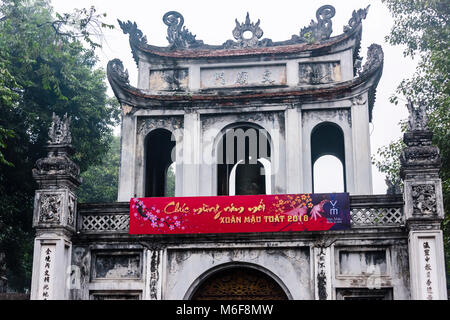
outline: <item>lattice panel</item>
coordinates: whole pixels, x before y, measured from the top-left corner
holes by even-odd
[[[351,209],[351,222],[352,226],[368,226],[391,225],[404,225],[404,217],[403,213],[402,208],[396,207],[398,208],[392,207],[394,208],[355,208]]]
[[[81,218],[81,231],[128,231],[129,225],[129,214],[120,215],[114,214],[116,215],[83,215]]]

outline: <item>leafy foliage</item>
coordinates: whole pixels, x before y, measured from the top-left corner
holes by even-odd
[[[448,53],[450,32],[450,2],[446,0],[383,0],[393,16],[395,22],[390,34],[386,38],[392,45],[405,45],[404,55],[415,58],[419,58],[418,66],[412,78],[402,80],[395,93],[391,98],[391,102],[397,105],[402,95],[417,104],[422,101],[427,102],[428,126],[433,133],[433,144],[439,147],[442,159],[441,176],[443,188],[444,205],[446,213],[443,225],[445,246],[446,250],[447,274],[450,274],[450,216],[448,212],[450,205],[450,85],[449,77],[450,71],[450,57]],[[401,150],[401,140],[392,143],[388,146],[378,150],[378,155],[383,159],[374,161],[379,170],[396,179],[399,177],[399,158]]]
[[[94,50],[99,44],[90,38],[93,23],[103,26],[99,18],[103,15],[95,15],[95,11],[83,10],[74,12],[75,18],[71,20],[72,14],[54,16],[48,0],[5,0],[0,2],[0,118],[0,251],[5,252],[9,283],[12,288],[20,291],[30,286],[30,279],[33,235],[31,225],[34,191],[37,186],[33,180],[31,171],[37,159],[45,156],[44,146],[48,138],[47,133],[53,111],[61,116],[66,113],[72,117],[72,132],[73,142],[76,153],[73,158],[84,172],[91,165],[100,163],[104,155],[108,150],[112,134],[111,126],[117,123],[119,111],[116,104],[109,103],[106,93],[105,72],[95,66],[97,60]],[[85,47],[79,40],[83,40],[90,45]]]
[[[80,187],[77,191],[78,201],[81,202],[113,202],[117,200],[118,178],[118,174],[120,159],[120,137],[113,136],[110,146],[110,148],[103,158],[102,163],[90,167],[81,175],[82,179],[82,183]]]

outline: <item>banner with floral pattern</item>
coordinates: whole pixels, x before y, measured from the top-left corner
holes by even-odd
[[[350,228],[350,209],[348,193],[332,193],[330,194],[294,194],[272,195],[223,196],[201,197],[166,197],[134,198],[130,199],[130,234],[178,234],[262,232],[311,231],[342,230]]]

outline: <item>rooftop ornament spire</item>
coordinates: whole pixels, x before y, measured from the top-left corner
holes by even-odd
[[[147,44],[147,40],[146,36],[144,36],[142,31],[138,28],[136,22],[132,23],[129,19],[126,23],[118,19],[118,23],[124,34],[129,34],[129,40],[132,50],[133,57],[137,65],[138,63],[138,57],[135,51],[134,46],[136,46],[134,45],[143,46]]]
[[[356,26],[360,24],[362,20],[366,18],[370,5],[369,5],[364,9],[360,9],[357,11],[354,10],[352,14],[352,18],[349,19],[348,25],[344,26],[344,33],[346,33],[354,29],[355,27]]]
[[[425,103],[421,102],[416,106],[414,106],[413,102],[409,100],[406,106],[407,106],[409,113],[408,130],[411,131],[428,131],[427,122],[426,107]]]
[[[330,5],[324,5],[319,8],[316,12],[317,23],[312,20],[311,21],[310,25],[301,29],[300,34],[300,40],[307,42],[318,42],[324,40],[329,39],[332,32],[332,23],[331,19],[335,16],[336,11],[334,7]]]
[[[184,25],[184,18],[179,12],[175,11],[170,11],[164,14],[162,21],[168,26],[167,35],[168,33],[167,39],[171,47],[175,49],[182,48],[198,47],[202,45],[203,41],[195,39],[196,35],[193,35]]]
[[[70,131],[71,118],[66,113],[62,119],[53,112],[52,121],[48,133],[49,139],[46,148],[48,152],[47,157],[38,159],[33,170],[33,176],[41,188],[48,188],[52,189],[62,187],[66,187],[72,190],[79,186],[80,182],[79,174],[81,169],[70,159],[70,155],[73,153],[71,132]]]
[[[70,145],[72,140],[71,139],[70,125],[71,121],[71,117],[68,117],[66,112],[62,120],[61,118],[53,113],[52,118],[52,122],[49,128],[48,136],[51,139],[47,142],[51,145],[60,144],[66,144]]]
[[[247,12],[245,23],[239,23],[237,19],[235,19],[236,26],[232,32],[233,36],[237,41],[238,46],[243,48],[248,47],[254,47],[258,45],[258,40],[262,37],[263,31],[260,27],[260,18],[256,23],[250,22],[249,13]],[[249,33],[247,32],[251,33],[251,36],[245,36],[245,33]]]

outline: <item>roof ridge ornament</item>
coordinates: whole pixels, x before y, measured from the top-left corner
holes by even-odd
[[[108,76],[112,76],[124,85],[128,86],[130,85],[129,81],[129,77],[128,70],[124,68],[123,62],[119,59],[116,58],[108,62],[107,67],[107,72]]]
[[[184,18],[179,12],[175,11],[170,11],[164,14],[162,21],[168,26],[167,34],[169,35],[166,37],[172,49],[184,48],[197,47],[203,45],[203,41],[195,39],[196,35],[193,35],[184,25]]]
[[[378,68],[380,64],[384,63],[384,55],[382,47],[380,45],[373,43],[375,44],[371,44],[368,48],[366,61],[361,70],[358,72],[360,76],[365,73],[369,72],[376,68]]]
[[[310,25],[301,29],[300,34],[299,40],[307,42],[312,43],[328,39],[330,38],[332,31],[332,23],[331,19],[335,16],[336,11],[334,7],[330,5],[324,5],[319,8],[316,12],[317,23],[311,19]]]
[[[353,10],[352,16],[353,17],[349,19],[348,25],[344,26],[344,30],[343,28],[344,33],[346,33],[352,30],[358,25],[360,24],[362,20],[366,18],[370,5],[370,4],[364,9],[360,9],[357,11]]]
[[[138,28],[136,22],[132,22],[129,20],[126,22],[117,19],[118,23],[124,34],[129,34],[129,41],[132,46],[132,51],[133,57],[137,65],[138,63],[138,56],[133,47],[133,43],[137,45],[142,46],[147,44],[147,40],[146,36],[144,36],[142,31]]]
[[[239,23],[237,19],[235,19],[236,26],[232,32],[233,36],[237,41],[238,46],[243,48],[248,47],[254,47],[258,46],[259,39],[263,36],[263,31],[260,27],[260,18],[256,23],[250,22],[249,12],[247,12],[245,23]],[[247,31],[251,33],[251,37],[247,37],[244,35]]]

